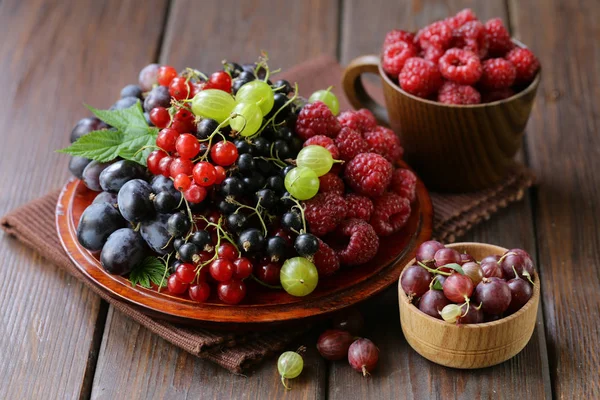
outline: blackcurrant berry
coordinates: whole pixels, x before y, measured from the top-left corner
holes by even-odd
[[[267,139],[260,136],[254,140],[254,146],[256,155],[260,156],[269,157],[270,155],[270,149],[271,143]]]
[[[178,237],[173,240],[173,246],[175,250],[179,250],[179,249],[182,245],[186,243],[185,239],[182,237]]]
[[[197,124],[196,137],[201,140],[207,139],[218,127],[218,122],[212,119],[208,118],[204,118]],[[215,135],[218,136],[220,135]]]
[[[182,236],[188,233],[191,227],[191,223],[187,215],[181,212],[177,212],[169,217],[167,225],[168,232],[173,236]]]
[[[286,191],[281,197],[281,199],[280,199],[282,204],[289,209],[293,207],[293,206],[297,204],[291,199],[291,195],[290,193]]]
[[[288,172],[289,172],[296,167],[292,165],[289,165],[287,166],[281,170],[281,174],[284,179]]]
[[[228,228],[235,232],[240,232],[246,228],[248,224],[248,219],[246,215],[239,213],[235,213],[227,216],[226,221]]]
[[[286,95],[290,93],[293,89],[289,82],[286,80],[277,80],[273,85],[273,89],[277,89],[277,93],[281,93]]]
[[[265,180],[264,176],[257,171],[252,171],[252,175],[243,177],[242,179],[244,186],[245,191],[252,193],[257,191],[265,185]]]
[[[293,212],[287,212],[282,216],[281,223],[282,227],[288,231],[300,231],[303,227],[302,219],[300,214],[292,211]]]
[[[225,64],[224,62],[223,70],[227,72],[230,74],[232,78],[234,78],[238,77],[240,73],[244,71],[242,67],[242,66],[237,63],[233,62],[226,62]]]
[[[239,236],[238,241],[238,247],[246,253],[254,254],[260,252],[264,248],[265,244],[265,239],[261,231],[255,228],[251,228],[243,231]]]
[[[276,140],[274,144],[274,147],[273,152],[274,156],[282,160],[286,159],[291,158],[292,155],[290,147],[287,142],[286,142],[282,140]]]
[[[179,257],[181,261],[188,263],[194,262],[196,257],[200,252],[197,246],[193,242],[189,242],[182,245],[178,250]]]
[[[229,215],[233,213],[237,210],[238,206],[236,206],[236,205],[226,201],[227,200],[223,200],[219,202],[218,207],[219,211],[223,214],[225,215]]]
[[[287,244],[286,240],[278,236],[274,236],[267,239],[266,251],[267,255],[272,262],[277,262],[284,259],[287,249]]]
[[[200,251],[206,251],[212,248],[212,239],[211,235],[208,231],[204,230],[199,230],[192,235],[189,239],[190,242],[195,244]]]
[[[292,158],[296,158],[295,157],[300,151],[303,147],[303,143],[305,143],[299,137],[295,136],[288,142],[288,146],[289,144],[292,155],[291,159]]]
[[[221,183],[221,193],[225,196],[232,196],[234,197],[242,195],[244,192],[244,184],[240,178],[236,177],[228,177]]]
[[[270,176],[267,180],[267,188],[271,189],[277,193],[281,193],[285,191],[284,180],[281,176],[277,175],[272,175],[274,176]]]
[[[290,107],[284,107],[288,100],[289,100],[285,94],[281,93],[276,93],[274,96],[274,104],[272,109],[266,117],[267,120],[273,117],[277,112],[277,116],[274,121],[277,123],[284,121],[287,117],[290,111]]]
[[[160,213],[168,213],[174,211],[179,205],[181,201],[181,195],[179,192],[175,193],[164,191],[155,195],[153,200],[156,211]]]
[[[251,70],[244,69],[243,72],[240,72],[237,78],[239,79],[237,80],[242,80],[248,82],[252,81],[256,79],[256,77],[253,72],[254,68],[253,66]]]
[[[253,148],[251,144],[247,141],[243,139],[238,139],[234,141],[234,143],[238,151],[238,153],[240,156],[244,154],[252,154],[253,150]]]
[[[245,175],[251,175],[251,174],[255,168],[255,164],[253,156],[251,154],[245,153],[247,154],[241,154],[238,159],[238,167],[240,171],[241,172]]]
[[[263,159],[256,159],[255,162],[256,168],[261,174],[265,176],[269,176],[273,174],[273,169],[275,168],[271,162]]]
[[[262,189],[256,192],[256,196],[257,202],[260,202],[260,205],[266,209],[269,210],[275,207],[278,203],[278,199],[274,191],[267,189]]]
[[[300,256],[307,257],[311,257],[317,252],[319,247],[319,243],[317,237],[309,233],[305,233],[298,236],[295,241],[294,247]]]
[[[277,139],[279,139],[289,143],[292,139],[296,137],[293,131],[284,125],[283,127],[280,127],[277,131]]]

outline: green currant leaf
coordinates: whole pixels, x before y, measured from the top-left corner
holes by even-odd
[[[162,287],[166,286],[166,279],[163,280],[166,274],[166,264],[161,260],[153,256],[148,256],[139,264],[135,266],[129,275],[129,279],[133,287],[137,285],[147,288],[150,288],[152,283]]]
[[[441,283],[437,277],[439,276],[435,276],[433,280],[432,279],[432,284],[430,288],[436,290],[443,290],[443,287]]]
[[[137,101],[134,105],[128,108],[119,110],[102,110],[86,105],[87,108],[97,117],[104,122],[124,133],[127,135],[129,130],[144,129],[148,128],[140,101]]]
[[[120,131],[106,130],[100,130],[98,131],[93,131],[83,136],[68,147],[57,151],[60,153],[83,157],[101,162],[106,162],[112,160],[118,156],[123,139],[123,135]]]
[[[447,264],[443,266],[445,268],[449,268],[454,270],[462,275],[465,275],[465,273],[461,266],[460,265],[455,263],[450,263],[452,264]]]
[[[133,161],[145,166],[149,153],[153,150],[152,145],[154,147],[158,133],[158,129],[146,127],[146,133],[136,136],[131,135],[129,136],[125,136],[119,150],[119,156],[125,159]]]

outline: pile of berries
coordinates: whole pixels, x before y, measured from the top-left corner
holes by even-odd
[[[510,249],[502,255],[490,255],[477,262],[470,254],[462,254],[435,241],[426,241],[418,248],[416,256],[417,264],[409,267],[402,274],[401,285],[409,300],[423,312],[435,318],[458,324],[473,324],[497,320],[516,312],[524,306],[533,295],[534,275],[533,261],[530,255],[522,249]]]
[[[454,16],[433,23],[414,33],[398,30],[391,30],[385,37],[382,54],[382,66],[386,73],[405,91],[414,95],[448,104],[477,104],[500,100],[510,97],[533,81],[540,66],[539,61],[529,49],[515,46],[508,31],[498,17],[482,23],[470,9],[464,9]]]
[[[169,293],[201,302],[217,298],[228,304],[237,304],[247,296],[247,280],[255,281],[267,290],[283,289],[293,296],[305,296],[314,290],[320,278],[331,275],[341,267],[367,263],[376,255],[380,236],[392,235],[402,229],[411,213],[411,201],[415,200],[416,178],[411,171],[394,167],[404,152],[397,137],[391,130],[377,125],[374,116],[367,110],[339,112],[339,102],[330,89],[317,91],[307,100],[298,96],[298,90],[285,80],[271,82],[267,59],[261,58],[258,63],[242,65],[224,62],[223,69],[209,76],[190,68],[178,73],[172,66],[149,64],[139,74],[139,84],[127,86],[112,109],[128,108],[142,102],[148,125],[158,128],[156,142],[146,160],[147,168],[127,159],[105,163],[74,157],[69,169],[92,190],[103,191],[83,214],[78,230],[79,242],[90,251],[100,251],[100,262],[109,273],[138,276],[136,268],[150,255],[164,263],[164,278],[152,285],[161,291],[164,282]],[[72,142],[93,130],[110,128],[97,118],[86,118],[78,123],[72,134]]]

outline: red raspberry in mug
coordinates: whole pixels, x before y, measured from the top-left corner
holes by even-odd
[[[468,21],[453,33],[453,47],[469,50],[478,55],[479,58],[483,58],[488,54],[489,43],[484,25],[479,21]]]
[[[492,56],[503,56],[515,46],[512,41],[508,31],[500,18],[489,19],[485,24],[485,28],[489,44],[489,54]]]
[[[389,46],[401,41],[408,43],[414,43],[415,36],[414,33],[401,30],[397,29],[393,29],[395,30],[390,31],[386,34],[383,46],[384,50]]]
[[[425,49],[431,46],[447,49],[451,42],[452,38],[452,28],[444,21],[436,21],[420,30],[417,34],[415,39],[423,49]]]
[[[452,29],[457,29],[464,25],[466,22],[477,20],[477,17],[473,11],[473,10],[467,8],[460,11],[455,16],[449,17],[444,20]]]
[[[439,69],[442,76],[447,79],[463,85],[471,85],[476,83],[480,78],[482,74],[482,67],[479,57],[472,51],[454,48],[446,51],[447,52],[439,59]]]
[[[407,92],[417,96],[425,98],[434,93],[439,89],[443,82],[438,66],[432,62],[424,59],[415,57],[407,60],[399,76],[399,83],[401,88]]]
[[[483,61],[482,66],[482,75],[479,84],[482,88],[491,89],[501,89],[508,88],[513,85],[516,77],[516,68],[511,62],[501,58],[494,58]]]
[[[505,58],[515,66],[516,70],[516,76],[515,83],[519,84],[523,84],[531,82],[535,76],[540,66],[540,64],[538,60],[531,50],[524,48],[515,48],[507,54]]]
[[[474,87],[466,85],[461,85],[457,83],[449,81],[446,81],[439,91],[437,99],[440,103],[461,105],[476,104],[481,103],[481,95]]]
[[[382,59],[382,66],[385,72],[393,76],[399,75],[404,65],[409,58],[417,56],[417,51],[413,44],[401,41],[388,46],[384,49]]]

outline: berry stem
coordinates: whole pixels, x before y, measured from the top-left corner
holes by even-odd
[[[294,90],[294,96],[287,101],[281,108],[277,110],[271,118],[258,130],[256,134],[252,135],[251,138],[258,136],[262,133],[265,128],[274,122],[277,116],[282,109],[284,109],[295,101],[298,95],[298,87],[297,83],[295,83]]]
[[[304,210],[305,209],[302,205],[298,200],[291,196],[286,196],[283,198],[286,198],[291,200],[297,204],[292,207],[292,208],[296,208],[300,211],[302,223],[303,223],[303,229],[301,233],[306,233],[307,231],[306,220]]]
[[[417,264],[428,271],[432,273],[437,274],[448,276],[452,275],[451,274],[451,273],[441,271],[437,269],[433,269],[426,266],[426,265],[419,261]]]
[[[252,274],[251,273],[250,278],[251,278],[259,284],[265,287],[272,289],[282,289],[282,286],[278,285],[270,285],[262,281]]]

